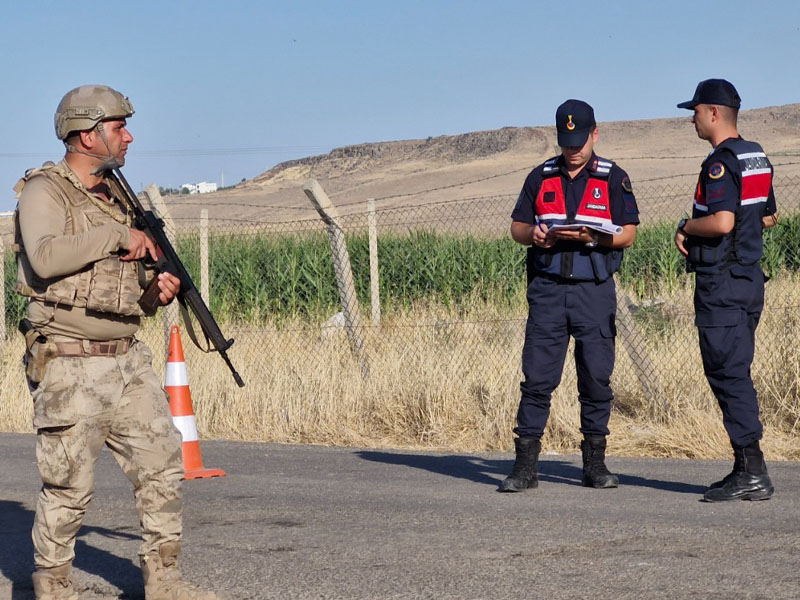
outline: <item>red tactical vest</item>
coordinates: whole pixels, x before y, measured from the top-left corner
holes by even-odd
[[[761,221],[764,213],[764,207],[769,197],[772,186],[773,168],[768,158],[759,144],[741,139],[729,139],[720,144],[704,161],[694,196],[693,219],[708,215],[708,207],[703,177],[707,164],[719,159],[719,152],[725,151],[737,156],[739,174],[733,173],[735,182],[739,188],[740,199],[736,212],[734,229],[727,235],[713,238],[691,237],[686,240],[689,253],[687,266],[690,271],[717,272],[734,263],[748,265],[757,263],[763,254],[762,231]]]
[[[597,157],[590,166],[590,175],[574,218],[569,221],[560,173],[556,157],[544,162],[542,182],[534,204],[536,222],[549,226],[557,224],[595,225],[600,224],[613,225],[608,181],[613,162]],[[533,245],[529,254],[533,274],[542,273],[568,279],[604,281],[620,268],[623,251],[602,247],[591,248],[566,242],[560,242],[550,249],[543,249]]]
[[[594,176],[590,176],[574,219],[572,223],[592,225],[599,224],[613,225],[611,213],[607,179],[601,179]],[[544,179],[536,199],[535,208],[537,221],[548,225],[568,223],[566,206],[561,178],[557,176],[552,176]]]

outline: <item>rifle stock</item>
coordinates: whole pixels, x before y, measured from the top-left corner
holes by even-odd
[[[226,352],[233,343],[234,339],[226,339],[164,231],[164,222],[151,211],[146,212],[119,168],[114,168],[107,171],[111,179],[115,181],[125,196],[125,200],[134,215],[134,225],[149,235],[155,244],[160,255],[155,264],[156,270],[169,272],[180,280],[180,288],[177,297],[182,306],[187,307],[200,325],[206,339],[220,355],[230,370],[238,386],[243,388],[244,382],[233,366]],[[159,291],[157,277],[149,283],[139,303],[146,315],[153,315],[160,304],[158,297]],[[184,314],[189,329],[191,335],[191,324]],[[192,333],[193,342],[200,348]]]

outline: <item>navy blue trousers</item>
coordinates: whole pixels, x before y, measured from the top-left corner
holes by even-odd
[[[733,445],[742,447],[761,439],[763,430],[759,417],[759,406],[751,375],[751,366],[754,355],[755,333],[763,308],[765,276],[758,264],[749,266],[735,265],[725,272],[717,274],[697,273],[694,301],[700,348],[705,375],[722,411],[723,423]]]
[[[517,416],[517,427],[513,430],[517,435],[541,437],[549,417],[552,392],[560,383],[570,335],[576,340],[574,354],[577,373],[578,398],[580,405],[581,432],[590,435],[607,435],[611,401],[614,397],[610,387],[610,377],[614,368],[616,299],[614,279],[610,278],[604,282],[561,282],[535,275],[528,287],[527,296],[529,307],[522,358],[522,368],[524,379],[521,383],[521,399]]]

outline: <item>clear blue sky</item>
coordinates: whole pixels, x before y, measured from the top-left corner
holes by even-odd
[[[735,82],[746,109],[800,102],[800,2],[789,0],[758,2],[741,0],[593,2],[382,0],[191,1],[79,2],[29,0],[4,3],[0,31],[0,131],[6,146],[0,149],[0,210],[13,207],[12,186],[25,169],[64,155],[53,131],[53,112],[64,92],[85,83],[106,83],[128,95],[137,110],[129,125],[135,138],[125,171],[135,189],[150,183],[171,187],[202,180],[228,184],[254,176],[283,160],[327,152],[337,146],[366,142],[419,138],[510,126],[551,125],[556,106],[570,96],[590,101],[599,121],[688,116],[674,105],[691,97],[699,79],[721,76]]]

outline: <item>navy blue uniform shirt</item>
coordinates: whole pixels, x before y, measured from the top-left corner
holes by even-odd
[[[725,139],[704,159],[691,218],[699,218],[725,211],[736,215],[735,229],[726,235],[709,237],[699,236],[689,236],[684,244],[689,252],[687,267],[688,271],[716,273],[732,262],[744,265],[756,264],[763,256],[762,217],[777,213],[774,190],[771,183],[767,189],[765,177],[771,178],[772,168],[760,145],[740,138]],[[743,185],[743,168],[748,178],[747,187]],[[762,172],[768,167],[770,174],[766,175]],[[743,194],[748,194],[745,203]]]
[[[609,175],[608,186],[612,221],[617,225],[639,224],[639,212],[627,173],[614,163]],[[574,219],[590,176],[590,166],[597,157],[594,153],[585,167],[571,180],[568,174],[562,156],[557,159],[565,200],[568,220]],[[543,164],[536,167],[527,177],[511,216],[513,220],[531,224],[535,224],[535,203],[542,181]]]
[[[739,161],[733,153],[724,150],[725,139],[709,155],[704,162],[701,175],[706,194],[707,211],[693,210],[693,218],[714,214],[720,211],[728,211],[736,214],[739,201],[741,184],[741,170]],[[776,202],[773,188],[771,187],[763,212],[765,216],[775,214],[777,210]]]

